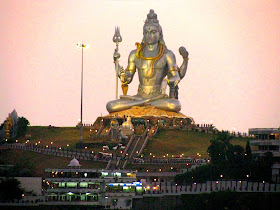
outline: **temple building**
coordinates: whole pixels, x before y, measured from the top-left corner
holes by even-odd
[[[135,171],[119,170],[111,171],[91,169],[82,169],[78,160],[74,158],[70,163],[66,169],[45,169],[46,177],[43,181],[43,189],[48,201],[47,205],[89,205],[99,207],[128,209],[132,207],[132,198],[138,195],[142,195],[142,183],[137,181]]]
[[[250,142],[251,147],[252,146],[257,146],[257,150],[252,151],[252,153],[258,155],[256,156],[261,157],[265,155],[265,153],[270,152],[272,153],[273,157],[274,164],[272,166],[272,180],[278,182],[280,182],[279,173],[280,175],[280,128],[252,128],[250,129],[249,130],[249,136],[253,138]]]
[[[253,152],[259,156],[263,156],[266,152],[272,152],[274,159],[275,162],[280,162],[280,128],[252,128],[250,129],[249,130],[249,136],[253,138],[254,139],[249,142],[253,146],[257,146],[259,149]]]

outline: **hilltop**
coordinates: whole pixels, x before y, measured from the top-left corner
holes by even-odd
[[[197,157],[197,153],[199,153],[201,158],[208,158],[207,149],[210,144],[210,140],[217,134],[199,132],[195,131],[187,130],[166,130],[160,129],[158,134],[154,136],[149,140],[144,153],[145,157],[151,153],[157,157],[162,157],[167,154],[177,156],[184,154],[185,157]],[[75,148],[76,143],[78,143],[80,139],[80,129],[76,127],[61,127],[39,126],[28,126],[28,132],[30,143],[40,142],[41,145],[50,145],[58,147],[64,147]],[[105,140],[94,140],[90,138],[90,128],[85,127],[83,130],[83,141],[86,143],[97,143],[95,149],[100,150],[102,144],[107,145],[109,142]],[[249,138],[244,138],[234,137],[231,141],[232,144],[239,144],[244,148]],[[25,142],[25,139],[22,139],[21,142]]]
[[[154,136],[149,140],[143,153],[144,158],[149,158],[178,157],[183,154],[184,157],[199,158],[208,158],[207,148],[210,146],[210,140],[217,134],[204,133],[188,130],[162,130],[158,130],[158,134]],[[28,134],[26,138],[22,139],[18,139],[18,143],[25,143],[27,139],[30,143],[34,144],[36,143],[43,146],[50,146],[74,149],[80,138],[80,130],[76,127],[61,127],[39,126],[28,126]],[[23,161],[26,164],[32,163],[32,168],[36,171],[36,175],[42,176],[44,168],[62,168],[67,166],[71,159],[71,158],[58,157],[27,151],[10,149],[8,150],[0,150],[0,159],[1,164],[12,164],[16,165]],[[89,138],[90,132],[90,128],[85,127],[83,134],[84,142],[96,143],[93,148],[86,148],[89,150],[97,152],[102,150],[102,145],[107,145],[109,142],[105,140],[94,140]],[[158,170],[158,168],[162,168],[164,170],[170,170],[170,165],[154,166],[148,165],[142,166],[132,165],[128,164],[127,169],[138,169],[153,171]],[[82,167],[99,168],[105,168],[107,164],[103,163],[90,161],[81,161]],[[240,138],[236,137],[231,140],[231,144],[238,144],[245,148],[248,138]],[[176,169],[184,168],[186,166],[177,164]],[[107,152],[114,152],[112,149]]]

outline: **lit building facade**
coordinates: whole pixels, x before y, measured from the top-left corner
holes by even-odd
[[[47,196],[48,204],[63,205],[79,205],[96,206],[110,208],[119,208],[126,209],[132,207],[132,198],[138,195],[142,197],[142,183],[137,181],[136,176],[136,172],[132,171],[127,171],[121,170],[111,171],[91,169],[81,169],[77,160],[73,159],[66,169],[45,169],[46,177],[43,181],[44,194]]]
[[[258,148],[258,150],[252,152],[260,156],[263,156],[266,152],[270,152],[272,153],[275,160],[275,162],[279,162],[280,164],[280,129],[278,128],[253,128],[249,129],[249,136],[253,138],[250,142],[250,145],[259,147]]]
[[[258,148],[259,149],[255,150],[251,152],[259,157],[263,157],[266,152],[271,152],[273,156],[274,163],[272,167],[272,180],[276,182],[279,182],[280,180],[279,176],[280,172],[280,128],[252,128],[250,129],[249,130],[249,136],[253,138],[250,142],[251,147],[252,146],[257,146]]]

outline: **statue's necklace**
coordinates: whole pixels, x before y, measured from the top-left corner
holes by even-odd
[[[139,44],[141,43],[136,43],[137,48],[136,57],[139,58],[140,58],[144,60],[152,60],[150,67],[150,71],[146,74],[145,75],[143,71],[143,76],[148,79],[149,78],[153,77],[154,75],[153,67],[154,63],[160,59],[163,55],[165,50],[165,46],[163,44],[159,43],[160,47],[159,54],[154,57],[144,57],[143,54],[143,48],[146,46],[144,45]]]

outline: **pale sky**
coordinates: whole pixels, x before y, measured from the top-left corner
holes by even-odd
[[[250,0],[229,1],[215,0],[162,0],[156,1],[130,0],[58,0],[1,0],[0,5],[0,122],[2,123],[13,109],[17,110],[18,114],[27,118],[33,125],[75,126],[80,118],[80,106],[81,50],[75,46],[80,40],[91,46],[84,53],[84,123],[93,123],[98,116],[108,114],[105,103],[115,99],[115,74],[112,56],[115,48],[112,38],[114,34],[115,26],[119,26],[123,40],[120,44],[120,64],[126,68],[128,53],[135,48],[135,42],[141,42],[143,24],[150,9],[154,9],[163,30],[164,39],[168,48],[173,51],[176,56],[178,67],[183,63],[178,51],[179,47],[184,46],[189,52],[190,56],[188,71],[184,79],[179,84],[179,97],[182,107],[181,113],[193,117],[196,123],[213,123],[219,129],[247,132],[248,128],[263,127],[280,127],[280,43],[280,1]],[[127,93],[131,95],[136,94],[138,83],[137,74]]]

